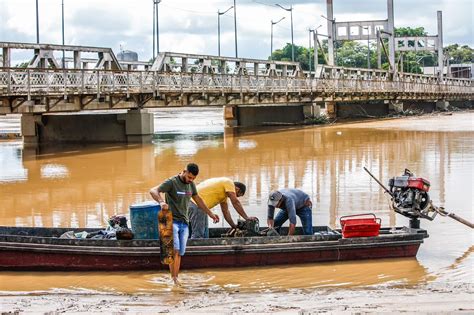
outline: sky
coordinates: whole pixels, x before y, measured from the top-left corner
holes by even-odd
[[[64,1],[65,21],[65,44],[70,45],[109,47],[117,54],[121,50],[131,50],[137,52],[140,60],[149,60],[152,56],[153,46],[153,0],[38,0],[39,6],[40,43],[61,44],[61,3]],[[320,15],[326,15],[326,0],[236,0],[237,14],[238,56],[245,58],[267,59],[270,53],[270,43],[271,21],[286,17],[274,27],[274,48],[280,48],[291,41],[291,21],[289,12],[276,7],[275,2],[285,6],[293,5],[294,35],[294,45],[308,46],[308,29],[322,25],[318,32],[327,34],[327,23]],[[159,7],[160,51],[217,55],[217,10],[224,11],[234,4],[232,0],[162,0]],[[436,10],[443,10],[444,45],[456,43],[474,46],[474,0],[395,0],[395,27],[424,27],[430,35],[437,35]],[[0,0],[0,41],[36,43],[36,11],[35,0]],[[334,0],[334,15],[337,21],[345,21],[383,19],[387,18],[386,0]],[[221,17],[221,56],[235,56],[234,43],[234,26],[233,9]]]

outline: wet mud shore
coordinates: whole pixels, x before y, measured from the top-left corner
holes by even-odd
[[[5,313],[25,312],[46,313],[54,312],[93,313],[111,312],[118,313],[224,313],[228,314],[249,313],[313,314],[336,313],[357,313],[361,314],[374,313],[447,313],[472,314],[474,310],[474,285],[463,285],[453,286],[447,285],[443,287],[435,287],[431,286],[412,288],[373,288],[341,289],[335,288],[314,290],[291,290],[284,292],[263,292],[259,294],[252,293],[226,292],[217,293],[209,292],[188,292],[185,287],[171,289],[168,295],[138,294],[123,294],[63,293],[55,293],[35,295],[14,295],[0,296],[0,312]]]

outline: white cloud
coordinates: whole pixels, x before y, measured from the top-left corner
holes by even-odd
[[[121,45],[126,49],[138,52],[140,60],[148,60],[152,53],[152,0],[65,0],[65,44],[110,47],[117,51]],[[165,51],[210,54],[217,54],[217,10],[224,10],[233,5],[233,0],[163,0],[160,6],[160,50]],[[444,39],[446,44],[455,43],[473,45],[473,0],[395,0],[395,26],[424,26],[430,34],[436,34],[436,10],[443,10],[444,28]],[[243,57],[267,59],[270,48],[270,21],[286,16],[284,20],[274,28],[274,47],[278,48],[291,41],[289,13],[274,6],[275,0],[237,0],[238,36],[239,56]],[[35,12],[35,0],[0,0],[0,41],[36,42]],[[326,15],[325,1],[283,0],[281,4],[286,6],[294,5],[294,40],[297,45],[308,46],[308,28],[323,25],[319,32],[326,33],[326,21],[321,18],[321,14]],[[386,19],[386,0],[334,0],[335,17],[338,21],[366,19]],[[40,41],[46,43],[61,43],[61,0],[40,0]],[[233,9],[221,18],[221,50],[223,55],[234,56],[234,36]]]

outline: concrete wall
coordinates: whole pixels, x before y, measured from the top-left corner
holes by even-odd
[[[96,114],[92,115],[44,115],[42,119],[42,124],[38,124],[38,135],[40,143],[59,142],[88,142],[92,143],[109,142],[127,142],[127,137],[125,131],[125,120],[117,120],[117,115],[113,114]]]
[[[382,102],[360,102],[348,103],[338,102],[336,106],[336,113],[337,117],[341,118],[364,117],[379,117],[388,115],[389,111],[389,105]]]
[[[259,106],[243,107],[239,106],[237,109],[237,115],[238,125],[244,127],[277,124],[283,124],[302,123],[304,120],[304,114],[303,105],[295,105],[291,106]]]
[[[54,115],[26,114],[22,115],[21,122],[21,128],[24,144],[26,146],[37,146],[41,144],[68,143],[148,143],[152,140],[154,129],[154,123],[153,114],[149,113],[145,110],[130,110],[129,112],[118,114]]]
[[[403,110],[405,111],[409,110],[416,111],[421,111],[426,113],[430,113],[436,110],[436,102],[430,102],[410,101],[403,101]]]
[[[465,108],[474,109],[474,101],[450,101],[450,105],[459,108]]]

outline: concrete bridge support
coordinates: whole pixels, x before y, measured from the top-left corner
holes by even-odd
[[[130,110],[126,113],[114,114],[83,114],[53,115],[29,114],[23,114],[21,120],[21,130],[25,147],[35,147],[42,144],[63,143],[147,143],[151,142],[154,130],[154,121],[153,114],[143,110]]]
[[[224,111],[225,127],[253,127],[260,126],[285,125],[302,124],[305,120],[305,113],[317,111],[308,105],[273,105],[261,106],[251,105],[249,106],[225,106]]]
[[[315,103],[314,103],[310,105],[305,105],[303,108],[303,110],[305,118],[315,118],[320,116],[321,114],[321,106]]]
[[[436,110],[437,109],[436,104],[436,102],[432,101],[418,101],[406,100],[401,103],[399,103],[403,105],[401,107],[403,112],[412,111],[412,112],[425,113],[430,113]]]
[[[474,101],[472,100],[470,100],[465,101],[450,101],[450,105],[455,107],[460,108],[474,109]]]
[[[390,105],[382,101],[364,101],[348,102],[344,102],[327,101],[325,104],[327,116],[329,119],[342,118],[367,117],[381,117],[385,116],[389,113],[389,109]]]
[[[440,100],[436,102],[436,109],[438,110],[445,111],[449,109],[450,103],[448,101]]]
[[[327,101],[329,102],[325,102],[326,113],[328,118],[331,119],[335,119],[337,116],[337,103],[333,101]]]
[[[402,102],[398,101],[390,101],[389,100],[388,105],[389,112],[396,113],[402,113],[404,110],[404,105]]]

